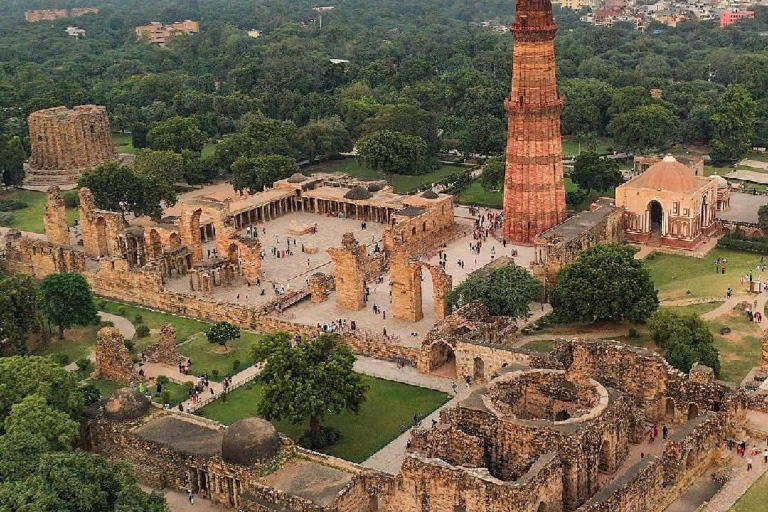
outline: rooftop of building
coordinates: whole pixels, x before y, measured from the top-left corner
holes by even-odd
[[[200,423],[183,419],[179,416],[165,415],[151,420],[132,431],[136,436],[145,441],[159,444],[184,455],[198,457],[212,457],[220,455],[224,431],[205,426]]]
[[[564,222],[539,235],[538,238],[545,240],[550,243],[567,243],[578,238],[611,215],[617,208],[608,198],[600,198],[595,202],[590,210],[581,212],[569,218]]]
[[[355,476],[351,473],[347,472],[309,460],[294,458],[284,464],[281,468],[267,476],[259,479],[258,483],[277,489],[287,494],[303,498],[323,507],[331,505],[339,493]]]
[[[688,193],[696,191],[710,183],[711,179],[696,176],[694,171],[671,155],[667,155],[659,162],[652,165],[643,173],[620,185],[620,188],[662,190],[671,192]]]

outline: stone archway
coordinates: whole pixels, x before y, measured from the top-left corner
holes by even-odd
[[[455,353],[452,347],[447,343],[443,341],[436,341],[430,348],[430,366],[433,373],[448,378],[457,379],[456,358]]]
[[[695,466],[696,460],[695,453],[693,449],[691,449],[686,453],[685,460],[685,471],[687,471],[691,469]]]
[[[169,244],[171,248],[173,248],[178,247],[182,245],[181,238],[177,233],[172,233],[169,237]]]
[[[478,382],[476,381],[481,381],[485,379],[484,364],[483,358],[478,357],[473,358],[473,381]]]
[[[699,414],[699,410],[698,406],[694,403],[690,403],[688,409],[688,419],[689,421],[695,419]]]
[[[654,232],[663,232],[664,215],[662,206],[659,201],[653,200],[648,203],[649,221],[649,231]]]
[[[162,241],[160,235],[156,229],[151,229],[149,235],[150,242],[149,249],[149,254],[151,259],[155,259],[161,257],[162,253]]]
[[[598,468],[600,471],[609,472],[611,471],[610,443],[608,440],[607,440],[603,440],[600,448],[598,462]]]
[[[702,229],[708,225],[709,215],[709,208],[707,196],[705,193],[702,197],[701,211],[700,216],[700,225]]]
[[[98,252],[98,257],[102,257],[109,256],[109,246],[107,234],[107,226],[105,218],[102,216],[96,217],[95,223]]]
[[[547,512],[548,510],[548,508],[545,502],[543,500],[541,503],[540,501],[538,508],[537,507],[537,512]]]
[[[665,411],[664,416],[667,420],[674,421],[675,419],[675,404],[673,398],[666,398],[665,403]]]
[[[239,268],[240,264],[240,252],[239,247],[233,243],[229,245],[227,256],[228,261]]]

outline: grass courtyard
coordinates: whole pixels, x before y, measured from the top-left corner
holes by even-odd
[[[346,173],[353,177],[363,179],[379,179],[386,180],[393,184],[395,192],[404,194],[425,184],[434,183],[451,174],[458,172],[467,172],[471,169],[465,166],[453,165],[443,165],[429,173],[421,175],[407,175],[389,174],[372,170],[358,163],[356,159],[350,159],[331,161],[315,165],[305,168],[305,172],[309,173],[320,172],[341,172]]]
[[[344,413],[325,419],[324,425],[335,427],[341,432],[342,437],[338,443],[322,452],[354,462],[362,462],[407,430],[411,425],[414,414],[424,417],[448,401],[449,396],[442,392],[366,376],[362,379],[369,387],[366,401],[363,405],[359,414]],[[197,414],[228,425],[246,417],[257,416],[257,406],[262,396],[262,387],[255,381],[228,394],[226,403],[220,399],[199,410]],[[309,425],[294,425],[284,422],[273,422],[278,431],[296,440]]]
[[[768,472],[761,476],[733,506],[728,512],[763,512],[766,510],[768,501]]]
[[[12,211],[14,219],[7,227],[13,228],[23,231],[38,233],[45,233],[44,228],[43,219],[45,207],[47,200],[47,194],[44,192],[21,190],[9,190],[7,191],[0,191],[0,200],[16,200],[26,203],[28,206],[22,209]],[[74,209],[67,209],[67,217],[69,225],[74,225],[75,221],[79,218],[79,213],[76,208]]]

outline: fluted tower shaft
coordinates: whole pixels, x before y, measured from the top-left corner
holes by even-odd
[[[553,18],[551,2],[547,0],[518,0],[516,20],[510,27],[515,39],[511,95],[504,101],[508,120],[508,136],[504,188],[504,214],[503,235],[507,240],[528,243],[537,235],[564,221],[566,212],[560,121],[563,103],[557,92],[555,62],[554,39],[557,28]]]

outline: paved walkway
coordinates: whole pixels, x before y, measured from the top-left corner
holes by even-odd
[[[452,380],[445,378],[421,374],[413,367],[398,368],[396,364],[371,358],[358,356],[354,369],[365,374],[386,379],[443,391],[452,394]],[[411,437],[410,429],[362,463],[362,466],[392,474],[398,474],[405,456],[407,440]],[[443,409],[453,407],[468,396],[477,386],[470,389],[464,383],[458,382],[458,394],[441,407],[422,420],[421,426],[427,429],[431,428],[433,419],[439,420],[439,414]]]
[[[726,301],[717,308],[700,316],[706,320],[713,320],[729,313],[738,305],[745,301],[749,303],[753,308],[753,310],[763,312],[763,316],[759,326],[763,329],[768,328],[768,315],[765,315],[765,306],[768,301],[768,294],[764,292],[756,295],[735,295],[728,299],[722,298]],[[754,307],[755,301],[757,301],[757,306]]]
[[[166,377],[171,381],[180,384],[189,381],[196,382],[199,377],[192,375],[186,375],[179,372],[178,367],[159,363],[146,363],[143,366],[146,378],[153,379],[161,375]],[[235,388],[257,375],[261,372],[262,365],[255,365],[247,368],[232,377],[232,383],[231,388]],[[200,395],[203,403],[212,397],[219,397],[223,391],[223,386],[220,382],[209,381],[209,390]],[[192,412],[203,405],[198,404],[193,404],[191,399],[182,402],[184,412]],[[209,392],[213,389],[213,393]]]
[[[135,337],[136,331],[134,324],[131,321],[124,317],[100,311],[98,313],[102,321],[111,321],[114,325],[127,340],[131,340]]]
[[[194,497],[194,504],[190,504],[186,493],[179,492],[166,489],[161,491],[165,497],[171,512],[223,512],[230,510],[207,499],[203,499],[196,495]],[[147,492],[155,490],[142,484],[140,487]]]
[[[711,500],[705,510],[709,512],[728,512],[754,482],[768,470],[768,465],[764,462],[762,451],[766,446],[766,437],[761,438],[747,440],[747,455],[743,457],[737,456],[735,450],[730,452],[731,460],[730,479]],[[768,414],[751,411],[747,413],[747,421],[751,427],[759,431],[768,433]],[[752,471],[747,471],[747,461],[750,457],[749,453],[752,447],[757,447],[759,452],[756,456],[751,457],[753,461],[753,467]]]

